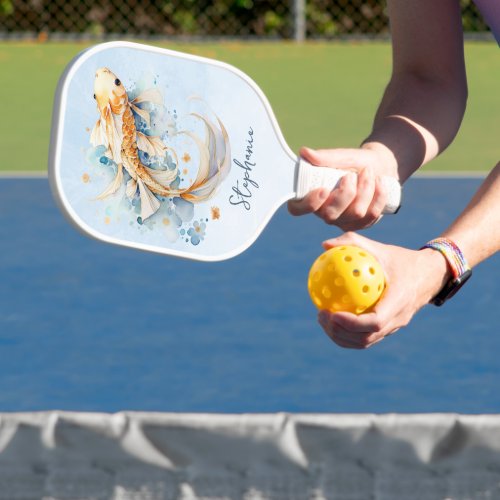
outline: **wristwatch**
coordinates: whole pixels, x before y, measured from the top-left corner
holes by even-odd
[[[472,271],[459,247],[451,240],[447,238],[438,238],[430,241],[424,245],[421,249],[428,248],[438,251],[444,256],[452,273],[452,277],[435,297],[430,302],[439,307],[456,294],[472,275]]]

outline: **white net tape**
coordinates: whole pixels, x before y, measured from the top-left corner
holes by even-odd
[[[133,413],[107,414],[44,412],[40,413],[0,414],[0,500],[164,500],[168,499],[319,500],[491,500],[500,499],[500,415],[471,416],[444,414],[407,415],[241,415]]]

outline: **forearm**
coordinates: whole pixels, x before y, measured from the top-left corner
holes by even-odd
[[[500,250],[500,164],[499,162],[480,187],[466,208],[441,236],[451,240],[459,247],[468,264],[472,268],[495,253]],[[424,248],[418,252],[421,260],[418,287],[421,305],[425,304],[438,294],[445,285],[453,276],[452,270],[448,262],[442,253],[430,248]]]
[[[500,250],[500,161],[490,173],[463,212],[442,235],[454,241],[461,249],[469,263],[473,267],[495,253]]]
[[[387,167],[386,175],[397,175],[401,181],[405,180],[420,166],[433,158],[447,147],[458,131],[465,110],[467,91],[459,0],[416,0],[410,1],[388,0],[388,11],[391,25],[393,70],[391,79],[378,109],[371,134],[364,142],[364,148],[377,150]]]
[[[396,175],[402,183],[418,168],[434,158],[446,148],[454,138],[460,126],[465,109],[466,99],[466,82],[450,84],[438,81],[427,81],[415,75],[407,73],[393,77],[387,88],[375,118],[372,132],[364,142],[363,148],[378,150],[385,158],[389,171],[383,174]]]

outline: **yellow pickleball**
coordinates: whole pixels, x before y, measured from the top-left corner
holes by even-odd
[[[308,280],[308,290],[314,304],[320,309],[325,309],[333,312],[346,311],[358,314],[368,312],[377,302],[385,289],[385,279],[383,270],[380,264],[370,253],[363,249],[355,246],[342,246],[329,249],[317,258],[310,270]]]

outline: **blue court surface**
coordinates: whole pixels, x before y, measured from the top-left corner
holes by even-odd
[[[500,412],[500,255],[477,267],[471,280],[453,300],[441,308],[427,306],[408,327],[368,351],[343,350],[331,342],[316,323],[316,313],[305,288],[309,266],[321,251],[321,241],[340,232],[312,216],[294,218],[282,207],[254,245],[240,256],[221,263],[198,263],[116,247],[87,239],[67,223],[54,204],[46,179],[0,179],[1,258],[0,267],[0,411],[26,411],[51,409],[112,412],[122,410],[202,412],[452,412],[469,413]],[[404,189],[404,205],[397,216],[388,216],[364,234],[379,240],[416,248],[440,233],[461,210],[481,181],[473,178],[424,179],[409,180]]]

